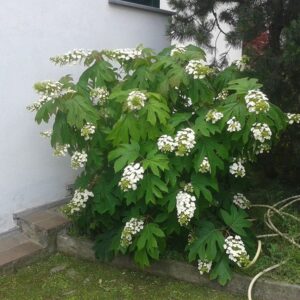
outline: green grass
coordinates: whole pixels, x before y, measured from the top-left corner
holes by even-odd
[[[286,263],[274,270],[264,275],[265,278],[297,284],[300,284],[300,250],[284,239],[280,237],[264,238],[262,240],[263,245],[262,249],[262,253],[256,264],[248,270],[247,270],[242,273],[252,276],[273,265],[286,261]],[[278,228],[280,228],[281,232],[286,233],[298,243],[300,243],[300,223],[290,218],[282,218],[274,216],[272,219]],[[292,209],[285,211],[292,214],[300,219],[300,213]],[[260,231],[263,233],[268,233],[269,231],[261,225]]]
[[[21,269],[15,274],[0,277],[0,299],[3,300],[32,300],[81,299],[79,300],[114,299],[118,300],[125,299],[153,299],[157,300],[162,299],[168,299],[173,300],[178,299],[195,300],[199,299],[220,300],[242,300],[245,298],[229,295],[229,294],[166,278],[147,275],[141,272],[136,272],[118,269],[104,264],[88,262],[75,258],[57,254],[32,265]],[[54,267],[62,267],[60,271],[54,272]]]
[[[262,253],[256,264],[248,270],[236,270],[250,276],[253,276],[265,269],[282,261],[286,261],[286,263],[278,268],[264,275],[263,278],[267,278],[279,281],[287,282],[296,284],[300,284],[300,250],[279,236],[274,238],[263,238],[262,241],[263,242]],[[294,195],[300,195],[300,187],[291,187],[283,184],[275,180],[271,180],[261,179],[261,184],[256,184],[256,188],[251,189],[247,194],[248,198],[254,203],[265,204],[271,205],[279,201]],[[300,223],[288,217],[279,217],[275,215],[272,218],[275,225],[279,228],[281,232],[286,233],[298,243],[300,243]],[[250,211],[253,218],[257,219],[254,223],[254,230],[256,234],[265,234],[272,233],[264,223],[264,214],[267,210],[259,207]],[[300,219],[300,202],[298,202],[285,211]]]

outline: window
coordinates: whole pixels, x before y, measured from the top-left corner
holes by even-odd
[[[124,1],[138,4],[154,7],[159,8],[160,6],[160,0],[122,0]]]

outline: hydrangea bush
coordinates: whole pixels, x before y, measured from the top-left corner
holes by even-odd
[[[28,110],[36,112],[36,122],[48,122],[53,117],[53,128],[42,133],[42,137],[50,137],[55,156],[70,156],[70,167],[82,170],[75,183],[75,195],[64,211],[82,234],[87,234],[95,238],[95,249],[97,257],[104,260],[110,259],[119,253],[129,253],[142,268],[166,254],[166,249],[185,251],[188,261],[197,263],[200,274],[208,273],[211,279],[216,279],[223,285],[231,279],[231,265],[246,266],[255,252],[256,243],[250,228],[247,211],[251,204],[239,189],[240,184],[258,155],[266,154],[277,141],[288,123],[298,122],[298,115],[292,114],[286,115],[269,101],[268,97],[261,91],[262,85],[252,78],[242,78],[236,64],[220,71],[205,65],[205,53],[200,49],[191,45],[186,47],[168,48],[157,54],[146,48],[93,51],[75,50],[63,55],[51,58],[54,63],[60,65],[83,63],[87,67],[76,84],[69,74],[58,81],[43,81],[34,86],[41,98],[29,106]]]

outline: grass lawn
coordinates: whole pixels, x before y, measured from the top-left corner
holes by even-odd
[[[75,258],[66,256],[60,254],[56,254],[33,265],[20,269],[16,274],[0,276],[0,299],[3,300],[9,299],[14,300],[34,300],[41,299],[45,300],[64,299],[78,299],[82,300],[86,299],[90,300],[97,299],[156,299],[168,299],[172,300],[179,299],[183,299],[228,300],[243,300],[242,297],[233,296],[225,293],[170,279],[146,275],[142,273],[119,269],[103,264],[92,263]]]

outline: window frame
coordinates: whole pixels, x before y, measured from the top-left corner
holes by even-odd
[[[129,2],[125,0],[108,0],[109,4],[113,5],[117,5],[121,6],[130,7],[136,9],[140,9],[146,11],[162,14],[169,16],[173,15],[174,13],[174,12],[167,10],[151,6],[140,4],[135,3],[133,2]]]
[[[145,0],[121,0],[123,1],[136,4],[141,5],[143,5],[156,8],[160,8],[160,0],[147,0],[149,1]],[[138,1],[139,1],[152,2],[148,4],[144,3],[138,3]]]

